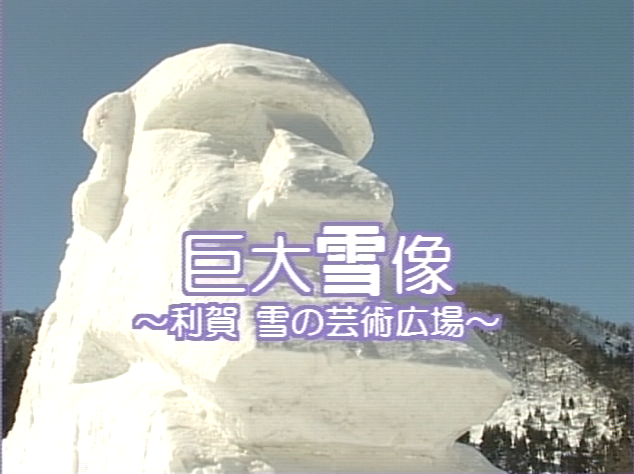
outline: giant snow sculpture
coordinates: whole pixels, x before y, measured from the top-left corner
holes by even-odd
[[[14,425],[3,447],[3,466],[10,473],[309,473],[435,473],[500,472],[471,448],[454,442],[470,426],[485,421],[510,393],[511,385],[500,365],[474,334],[465,343],[436,341],[363,343],[326,341],[256,342],[252,310],[259,301],[285,301],[292,305],[325,303],[321,298],[301,295],[283,280],[261,297],[218,297],[213,300],[239,303],[244,316],[239,319],[240,341],[177,341],[162,331],[132,330],[132,316],[141,313],[163,314],[170,303],[209,301],[209,297],[183,296],[181,285],[181,235],[188,230],[247,230],[250,242],[272,242],[275,231],[286,231],[292,243],[311,243],[322,221],[373,221],[383,223],[393,238],[396,229],[391,219],[392,201],[389,188],[375,175],[357,164],[367,153],[374,137],[363,107],[342,86],[306,59],[244,46],[226,44],[192,50],[161,62],[128,90],[106,96],[89,111],[83,138],[98,155],[87,180],[77,188],[72,203],[74,227],[63,262],[56,299],[46,312]],[[269,265],[265,259],[246,260],[242,281],[251,282]],[[314,259],[303,257],[295,261],[316,282]]]

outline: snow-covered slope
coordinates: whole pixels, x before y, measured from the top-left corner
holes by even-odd
[[[263,296],[183,296],[181,235],[188,230],[247,231],[250,243],[272,243],[274,231],[285,231],[291,243],[311,243],[322,221],[373,221],[381,223],[394,238],[391,192],[377,176],[357,165],[372,145],[372,130],[362,106],[344,88],[306,59],[237,45],[220,45],[191,51],[164,61],[128,90],[108,95],[89,111],[83,137],[98,153],[94,167],[73,196],[73,232],[64,258],[55,301],[46,311],[14,426],[3,446],[3,467],[8,473],[111,473],[420,472],[499,472],[472,448],[453,443],[459,435],[494,414],[512,389],[508,376],[487,347],[472,333],[465,342],[437,341],[364,343],[296,339],[289,342],[258,342],[252,311],[262,301],[322,305],[326,299],[300,295],[289,283],[279,282]],[[132,328],[132,318],[140,313],[164,314],[170,304],[207,302],[234,303],[240,310],[239,341],[178,341],[164,332]],[[248,258],[237,281],[250,284],[263,274],[269,262]],[[294,259],[312,283],[318,282],[312,258]]]
[[[487,422],[490,426],[501,423],[509,430],[517,435],[525,433],[525,421],[530,413],[534,420],[534,426],[550,432],[553,427],[561,434],[565,434],[571,445],[576,446],[585,423],[590,419],[597,428],[597,435],[611,437],[607,424],[607,413],[610,391],[599,384],[592,382],[582,368],[568,357],[552,349],[531,344],[519,335],[503,330],[497,334],[485,335],[487,341],[514,380],[515,386],[513,393]],[[480,438],[483,424],[471,428],[471,440],[476,441]]]

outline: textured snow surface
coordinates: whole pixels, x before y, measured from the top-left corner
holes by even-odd
[[[365,343],[295,340],[283,343],[256,342],[252,311],[258,301],[284,301],[292,305],[326,303],[322,298],[299,295],[289,284],[282,281],[261,297],[185,297],[181,290],[181,235],[186,230],[246,230],[251,243],[272,242],[275,231],[286,231],[292,243],[311,243],[322,221],[374,221],[383,223],[393,238],[397,230],[391,218],[392,198],[389,187],[371,172],[357,165],[372,145],[372,130],[362,105],[339,84],[306,59],[238,45],[220,45],[193,50],[163,61],[127,91],[108,95],[89,110],[83,137],[98,154],[88,179],[78,187],[72,202],[74,228],[63,260],[56,299],[46,311],[13,429],[3,445],[3,472],[26,473],[316,473],[320,472],[467,473],[500,472],[471,448],[454,442],[463,432],[492,416],[512,390],[510,380],[488,348],[473,334],[465,343],[437,341]],[[139,313],[164,314],[169,304],[211,301],[236,302],[241,306],[240,342],[177,341],[163,331],[131,330],[132,317]],[[268,261],[247,260],[242,281],[251,282],[262,274]],[[318,282],[314,258],[295,259],[313,282]]]

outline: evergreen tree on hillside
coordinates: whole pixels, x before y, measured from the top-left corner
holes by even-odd
[[[593,442],[598,433],[597,427],[591,418],[587,418],[584,424],[582,431],[581,437],[591,442]]]
[[[557,449],[556,440],[551,439],[551,437],[547,435],[543,441],[543,453],[544,465],[545,471],[551,472],[555,470],[555,461]]]
[[[573,458],[573,469],[576,474],[590,474],[598,472],[593,462],[591,455],[590,447],[586,439],[582,437],[580,440],[579,444],[575,450]]]
[[[492,463],[502,469],[506,469],[509,460],[509,456],[512,448],[512,436],[510,432],[505,429],[503,425],[497,425],[491,426],[485,425],[482,436],[482,440],[479,447],[482,454]]]
[[[610,448],[611,442],[605,435],[602,435],[597,441],[593,447],[591,456],[592,458],[600,468],[597,472],[606,472],[605,468]]]
[[[528,447],[525,436],[523,435],[514,438],[513,444],[513,448],[509,454],[509,460],[507,468],[508,472],[515,474],[530,474],[530,463]]]

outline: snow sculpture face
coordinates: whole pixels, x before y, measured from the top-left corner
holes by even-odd
[[[87,181],[81,184],[73,197],[73,219],[76,225],[82,226],[107,241],[118,225],[125,205],[125,198],[123,194],[129,154],[132,145],[134,118],[134,107],[129,93],[112,93],[98,101],[90,110],[83,131],[83,138],[97,153],[97,158]]]
[[[180,214],[195,217],[188,222],[171,219],[169,225],[187,229],[248,230],[256,241],[271,241],[274,231],[287,231],[296,239],[311,240],[321,221],[378,221],[388,225],[391,219],[392,199],[390,190],[377,176],[356,164],[368,151],[372,141],[372,131],[362,106],[336,82],[305,59],[233,45],[217,45],[170,58],[157,66],[127,92],[110,94],[90,109],[83,137],[99,154],[89,180],[78,189],[74,202],[75,221],[107,241],[118,226],[128,200],[163,201],[171,193],[178,194],[191,207]]]
[[[109,94],[90,109],[84,130],[84,138],[97,153],[97,159],[88,179],[78,187],[73,199],[73,216],[79,242],[85,240],[90,246],[80,252],[90,256],[82,282],[73,277],[69,297],[76,302],[76,314],[90,314],[91,328],[85,342],[72,380],[95,380],[82,361],[104,347],[112,354],[108,376],[117,375],[137,356],[160,361],[164,367],[185,366],[188,372],[208,381],[221,364],[205,364],[206,359],[244,352],[256,341],[246,338],[244,343],[215,342],[204,347],[177,342],[167,343],[165,333],[131,330],[131,319],[139,313],[163,314],[170,304],[210,300],[204,297],[184,297],[182,289],[182,234],[187,230],[246,231],[250,244],[273,244],[275,232],[286,232],[289,244],[311,244],[322,222],[382,222],[390,234],[392,196],[388,186],[373,173],[356,164],[368,153],[374,136],[364,109],[344,88],[306,59],[238,45],[219,45],[190,51],[163,61],[125,92]],[[249,284],[261,275],[271,257],[246,255],[244,280]],[[295,256],[293,263],[309,272],[319,268],[320,258]],[[240,300],[245,310],[269,294]],[[298,294],[284,281],[279,286],[291,299]],[[315,274],[306,275],[317,283]]]
[[[273,243],[275,232],[286,232],[290,243],[311,243],[322,222],[346,221],[391,223],[392,197],[388,186],[372,173],[357,164],[370,149],[373,133],[363,107],[341,86],[305,59],[246,47],[221,45],[192,51],[164,60],[127,91],[108,95],[89,110],[83,138],[97,151],[97,160],[87,180],[78,187],[72,202],[78,242],[88,242],[87,250],[76,250],[91,257],[82,279],[73,278],[70,291],[78,314],[90,314],[92,338],[116,355],[109,365],[126,368],[119,356],[131,361],[140,352],[151,359],[161,358],[165,367],[177,364],[206,379],[213,377],[214,368],[203,362],[214,353],[240,352],[248,345],[215,343],[202,348],[182,343],[166,344],[164,333],[131,330],[132,316],[142,313],[163,314],[168,305],[193,300],[182,295],[182,233],[189,230],[246,231],[250,243]],[[247,255],[245,280],[260,276],[262,260]],[[316,270],[320,262],[316,257],[292,258],[299,267]],[[73,380],[93,379],[78,368]],[[250,296],[239,303],[247,305],[262,298]]]

